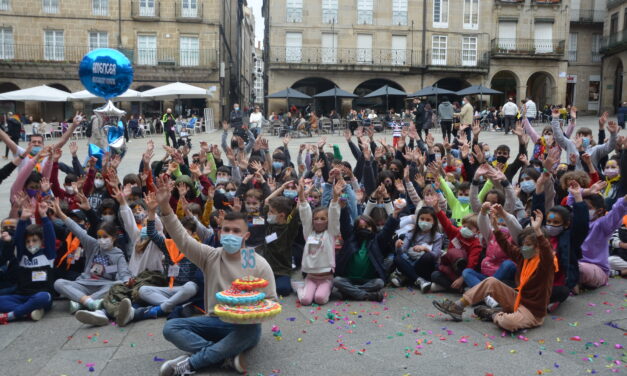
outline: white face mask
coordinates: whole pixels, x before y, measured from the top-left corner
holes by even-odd
[[[115,219],[115,215],[103,215],[102,218],[104,222],[108,222],[109,223],[114,221]]]
[[[270,224],[276,224],[277,222],[277,216],[273,214],[268,214],[267,217],[267,222]]]
[[[100,238],[98,239],[98,243],[101,249],[105,250],[109,250],[113,248],[113,243],[111,239],[107,237],[105,238]]]
[[[553,141],[553,136],[551,135],[545,135],[544,138],[547,145],[552,145]]]
[[[104,183],[105,184],[103,179],[95,179],[94,182],[95,187],[99,189],[100,188],[104,187]]]
[[[71,195],[75,193],[74,190],[75,189],[71,186],[66,186],[64,187],[66,192]]]
[[[38,252],[41,248],[41,244],[39,243],[37,243],[26,247],[28,251],[32,254],[34,254]]]
[[[247,212],[250,213],[257,213],[259,210],[259,206],[257,205],[251,205],[246,203],[245,206]]]

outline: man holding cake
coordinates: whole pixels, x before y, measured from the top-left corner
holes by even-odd
[[[160,369],[160,376],[190,375],[203,368],[216,365],[227,365],[241,373],[245,372],[243,352],[252,348],[259,342],[261,335],[261,324],[234,324],[223,321],[214,314],[214,307],[218,302],[216,293],[230,289],[233,281],[240,280],[244,276],[250,276],[268,281],[267,286],[259,289],[270,302],[278,300],[273,273],[270,266],[264,258],[246,250],[245,241],[250,236],[246,216],[232,211],[226,215],[223,221],[219,240],[224,247],[215,248],[202,244],[189,235],[184,229],[169,204],[173,184],[167,176],[163,176],[158,179],[157,199],[159,203],[163,225],[181,251],[203,271],[205,278],[204,283],[206,316],[168,320],[163,331],[164,337],[182,350],[191,353],[165,362]]]

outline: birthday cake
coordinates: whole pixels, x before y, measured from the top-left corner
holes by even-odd
[[[271,300],[265,299],[265,293],[254,290],[268,286],[268,281],[254,277],[248,276],[235,280],[232,284],[231,289],[226,290],[216,293],[216,297],[219,303],[215,305],[214,312],[222,321],[237,324],[257,324],[272,318],[280,313],[282,309],[280,304]]]

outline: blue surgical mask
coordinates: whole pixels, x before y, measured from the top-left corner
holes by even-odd
[[[520,249],[521,255],[522,255],[524,259],[529,259],[534,256],[535,252],[535,250],[533,246],[523,245]]]
[[[27,188],[26,191],[27,195],[31,198],[35,197],[39,191],[38,190],[30,189]]]
[[[288,198],[293,199],[297,197],[298,196],[298,192],[295,190],[284,190],[283,193],[284,196]]]
[[[428,231],[432,229],[433,225],[433,223],[432,222],[420,221],[418,222],[419,226],[422,231]]]
[[[216,184],[224,184],[228,183],[230,179],[225,177],[217,177],[216,180]]]
[[[529,194],[535,190],[536,188],[536,183],[532,180],[526,180],[522,182],[521,181],[520,186],[522,191],[528,194]]]
[[[143,227],[140,232],[140,238],[141,240],[145,240],[148,239],[147,228],[148,227]]]
[[[564,228],[563,226],[558,226],[546,225],[545,228],[547,235],[553,237],[557,236],[563,232]]]
[[[232,254],[236,253],[242,248],[243,237],[231,234],[225,234],[220,236],[220,243],[222,244],[223,248],[227,253]]]
[[[225,195],[226,195],[227,198],[232,199],[235,197],[236,191],[226,191]]]
[[[275,161],[276,162],[272,162],[272,166],[273,168],[278,170],[283,168],[283,162],[279,162]]]
[[[582,141],[582,144],[585,150],[586,149],[590,146],[590,138],[588,137],[584,137]]]
[[[475,236],[475,234],[472,230],[467,227],[463,227],[460,229],[460,233],[463,237],[468,239],[471,238]]]
[[[37,155],[41,150],[43,148],[36,146],[38,147],[33,147],[31,150],[30,154],[33,156]]]
[[[226,194],[226,190],[222,188],[221,188],[217,190],[217,192],[224,195]]]
[[[458,196],[458,201],[462,204],[469,204],[470,200],[468,196]]]

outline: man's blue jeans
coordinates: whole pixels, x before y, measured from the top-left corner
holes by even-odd
[[[261,333],[261,324],[241,325],[226,323],[216,317],[208,316],[173,319],[166,322],[163,331],[164,337],[180,349],[192,354],[189,361],[195,371],[213,365],[220,365],[225,359],[233,357],[253,347],[260,341]]]
[[[500,281],[513,281],[515,277],[516,269],[516,265],[513,261],[509,260],[505,260],[500,266],[493,276]],[[472,269],[467,268],[463,270],[462,274],[464,281],[468,287],[473,287],[478,284],[483,280],[488,277]]]

